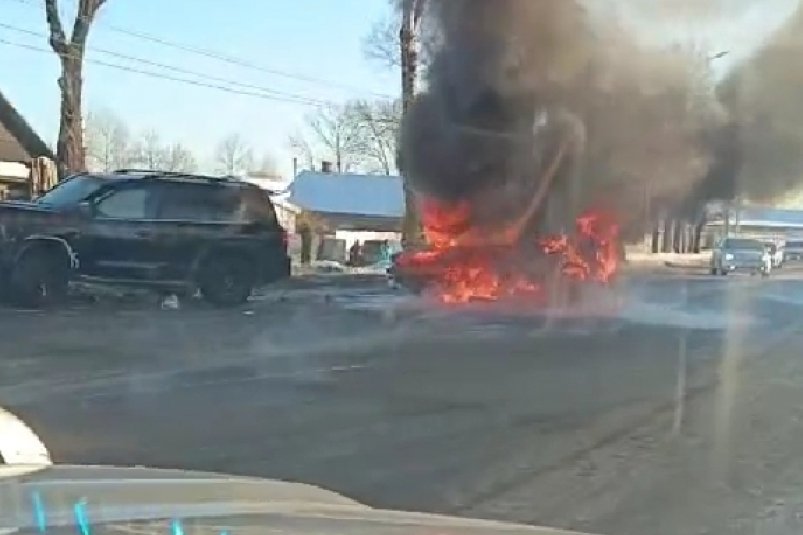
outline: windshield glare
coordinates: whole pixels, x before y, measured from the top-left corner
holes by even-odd
[[[729,239],[724,242],[723,247],[730,249],[752,250],[761,249],[765,249],[767,246],[761,242],[756,240],[744,239]]]
[[[70,178],[62,182],[36,200],[39,203],[59,208],[73,206],[85,199],[103,185],[103,179],[96,177],[82,175]]]

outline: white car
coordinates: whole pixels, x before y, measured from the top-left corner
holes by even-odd
[[[803,240],[793,240],[791,241],[787,241],[784,248],[784,262],[798,262],[803,261]]]

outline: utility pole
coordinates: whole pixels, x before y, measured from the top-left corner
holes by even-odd
[[[402,19],[399,37],[401,68],[402,114],[406,115],[414,100],[419,63],[420,26],[425,0],[402,0]],[[409,177],[404,176],[403,185],[404,192],[405,210],[402,228],[402,239],[405,246],[412,245],[421,241],[421,226],[415,194],[409,184]],[[400,169],[405,176],[404,169]],[[399,167],[403,167],[403,162]]]

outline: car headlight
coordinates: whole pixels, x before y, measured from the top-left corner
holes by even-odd
[[[734,255],[731,253],[726,253],[725,255],[725,259],[728,260],[732,260],[734,259]]]

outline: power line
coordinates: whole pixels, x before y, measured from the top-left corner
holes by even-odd
[[[254,97],[268,100],[279,101],[312,106],[317,106],[318,104],[271,95],[260,92],[253,92],[235,89],[228,86],[219,85],[173,76],[167,74],[144,70],[118,64],[110,63],[98,59],[85,58],[86,62],[95,64],[110,68],[147,76],[158,79],[168,80],[196,86],[214,89],[235,94]],[[15,42],[0,38],[0,44],[6,45],[42,53],[53,54],[51,50],[23,43]]]
[[[261,66],[245,60],[197,47],[173,42],[146,33],[130,30],[107,24],[106,27],[113,31],[158,44],[231,64],[273,75],[304,82],[335,87],[355,92],[372,95],[384,98],[391,98],[391,95],[369,91],[358,87],[313,77],[291,73]]]
[[[393,95],[368,91],[362,88],[328,80],[295,73],[288,72],[259,65],[243,59],[195,46],[175,42],[147,33],[128,29],[115,25],[105,23],[93,19],[92,24],[107,28],[111,31],[186,52],[272,75],[303,82],[343,89],[358,93],[367,94],[383,98],[393,98]],[[39,7],[31,0],[6,0],[33,7]]]
[[[302,104],[321,106],[332,104],[332,102],[292,93],[283,92],[261,86],[240,82],[203,73],[168,64],[153,61],[106,49],[88,46],[88,50],[139,63],[201,78],[215,82],[227,84],[245,89],[258,91],[284,99],[295,100]],[[28,35],[44,38],[48,38],[48,34],[26,29],[0,22],[0,28]]]

